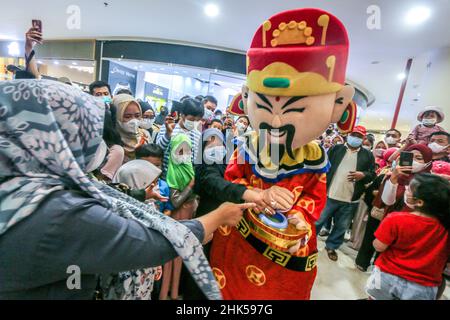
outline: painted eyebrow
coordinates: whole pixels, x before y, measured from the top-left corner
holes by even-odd
[[[294,97],[293,97],[286,102],[281,109],[282,110],[289,106],[289,105],[298,101],[302,99],[308,97],[306,96],[296,96]]]
[[[262,94],[258,93],[256,93],[260,99],[270,106],[271,109],[273,109],[273,107],[269,100]]]

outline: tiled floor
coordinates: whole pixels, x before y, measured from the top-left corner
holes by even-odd
[[[364,273],[356,269],[354,262],[356,256],[356,252],[345,244],[342,247],[338,252],[339,258],[337,262],[334,262],[329,259],[324,249],[325,245],[323,241],[319,239],[318,244],[319,251],[318,268],[318,274],[312,291],[311,300],[354,300],[367,298],[364,289],[365,285],[370,273]],[[447,282],[447,287],[441,300],[450,300],[450,284]]]

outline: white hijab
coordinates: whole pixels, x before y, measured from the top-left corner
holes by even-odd
[[[158,168],[149,162],[144,160],[133,160],[121,166],[117,172],[113,180],[113,183],[124,183],[129,187],[134,190],[139,190],[147,188],[161,173],[162,171]]]

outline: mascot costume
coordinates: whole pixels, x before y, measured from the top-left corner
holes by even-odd
[[[272,216],[249,210],[236,228],[221,227],[214,236],[211,254],[211,265],[225,299],[241,300],[248,299],[279,299],[288,300],[309,299],[316,275],[317,250],[316,231],[314,225],[326,204],[326,174],[330,166],[326,153],[314,140],[323,133],[331,123],[337,123],[342,132],[350,132],[355,124],[356,106],[352,101],[355,90],[345,84],[345,77],[349,45],[346,29],[336,17],[320,9],[298,9],[280,13],[265,21],[256,32],[247,55],[247,81],[240,95],[236,96],[229,110],[235,114],[247,114],[254,132],[247,134],[244,142],[240,139],[225,174],[227,180],[255,189],[266,190],[276,185],[290,190],[295,197],[294,206],[287,212],[278,212]]]

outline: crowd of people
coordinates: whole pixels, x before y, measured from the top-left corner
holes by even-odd
[[[2,201],[0,220],[0,298],[94,298],[139,299],[193,299],[216,298],[219,293],[208,264],[209,244],[215,230],[224,225],[236,226],[246,209],[253,208],[269,215],[276,213],[271,204],[274,198],[282,210],[292,208],[293,194],[285,188],[257,190],[224,179],[228,161],[234,150],[228,150],[231,142],[243,142],[253,129],[247,116],[234,116],[224,111],[213,96],[184,97],[157,112],[149,103],[137,99],[125,89],[113,96],[108,82],[96,81],[90,85],[88,95],[67,84],[44,80],[17,80],[0,83],[0,169],[0,197]],[[448,274],[450,211],[450,134],[439,126],[446,116],[439,107],[427,107],[418,116],[419,123],[405,138],[397,129],[388,129],[380,142],[362,126],[357,126],[348,134],[341,134],[333,124],[315,141],[327,152],[331,167],[327,175],[327,203],[314,227],[325,242],[327,255],[332,262],[339,260],[338,251],[350,233],[352,247],[358,251],[355,263],[361,272],[372,269],[366,290],[371,299],[438,299],[442,294]],[[82,273],[82,291],[66,291],[65,269],[71,265],[78,265]],[[42,36],[31,29],[27,37],[37,43]],[[113,207],[107,196],[115,199]]]

